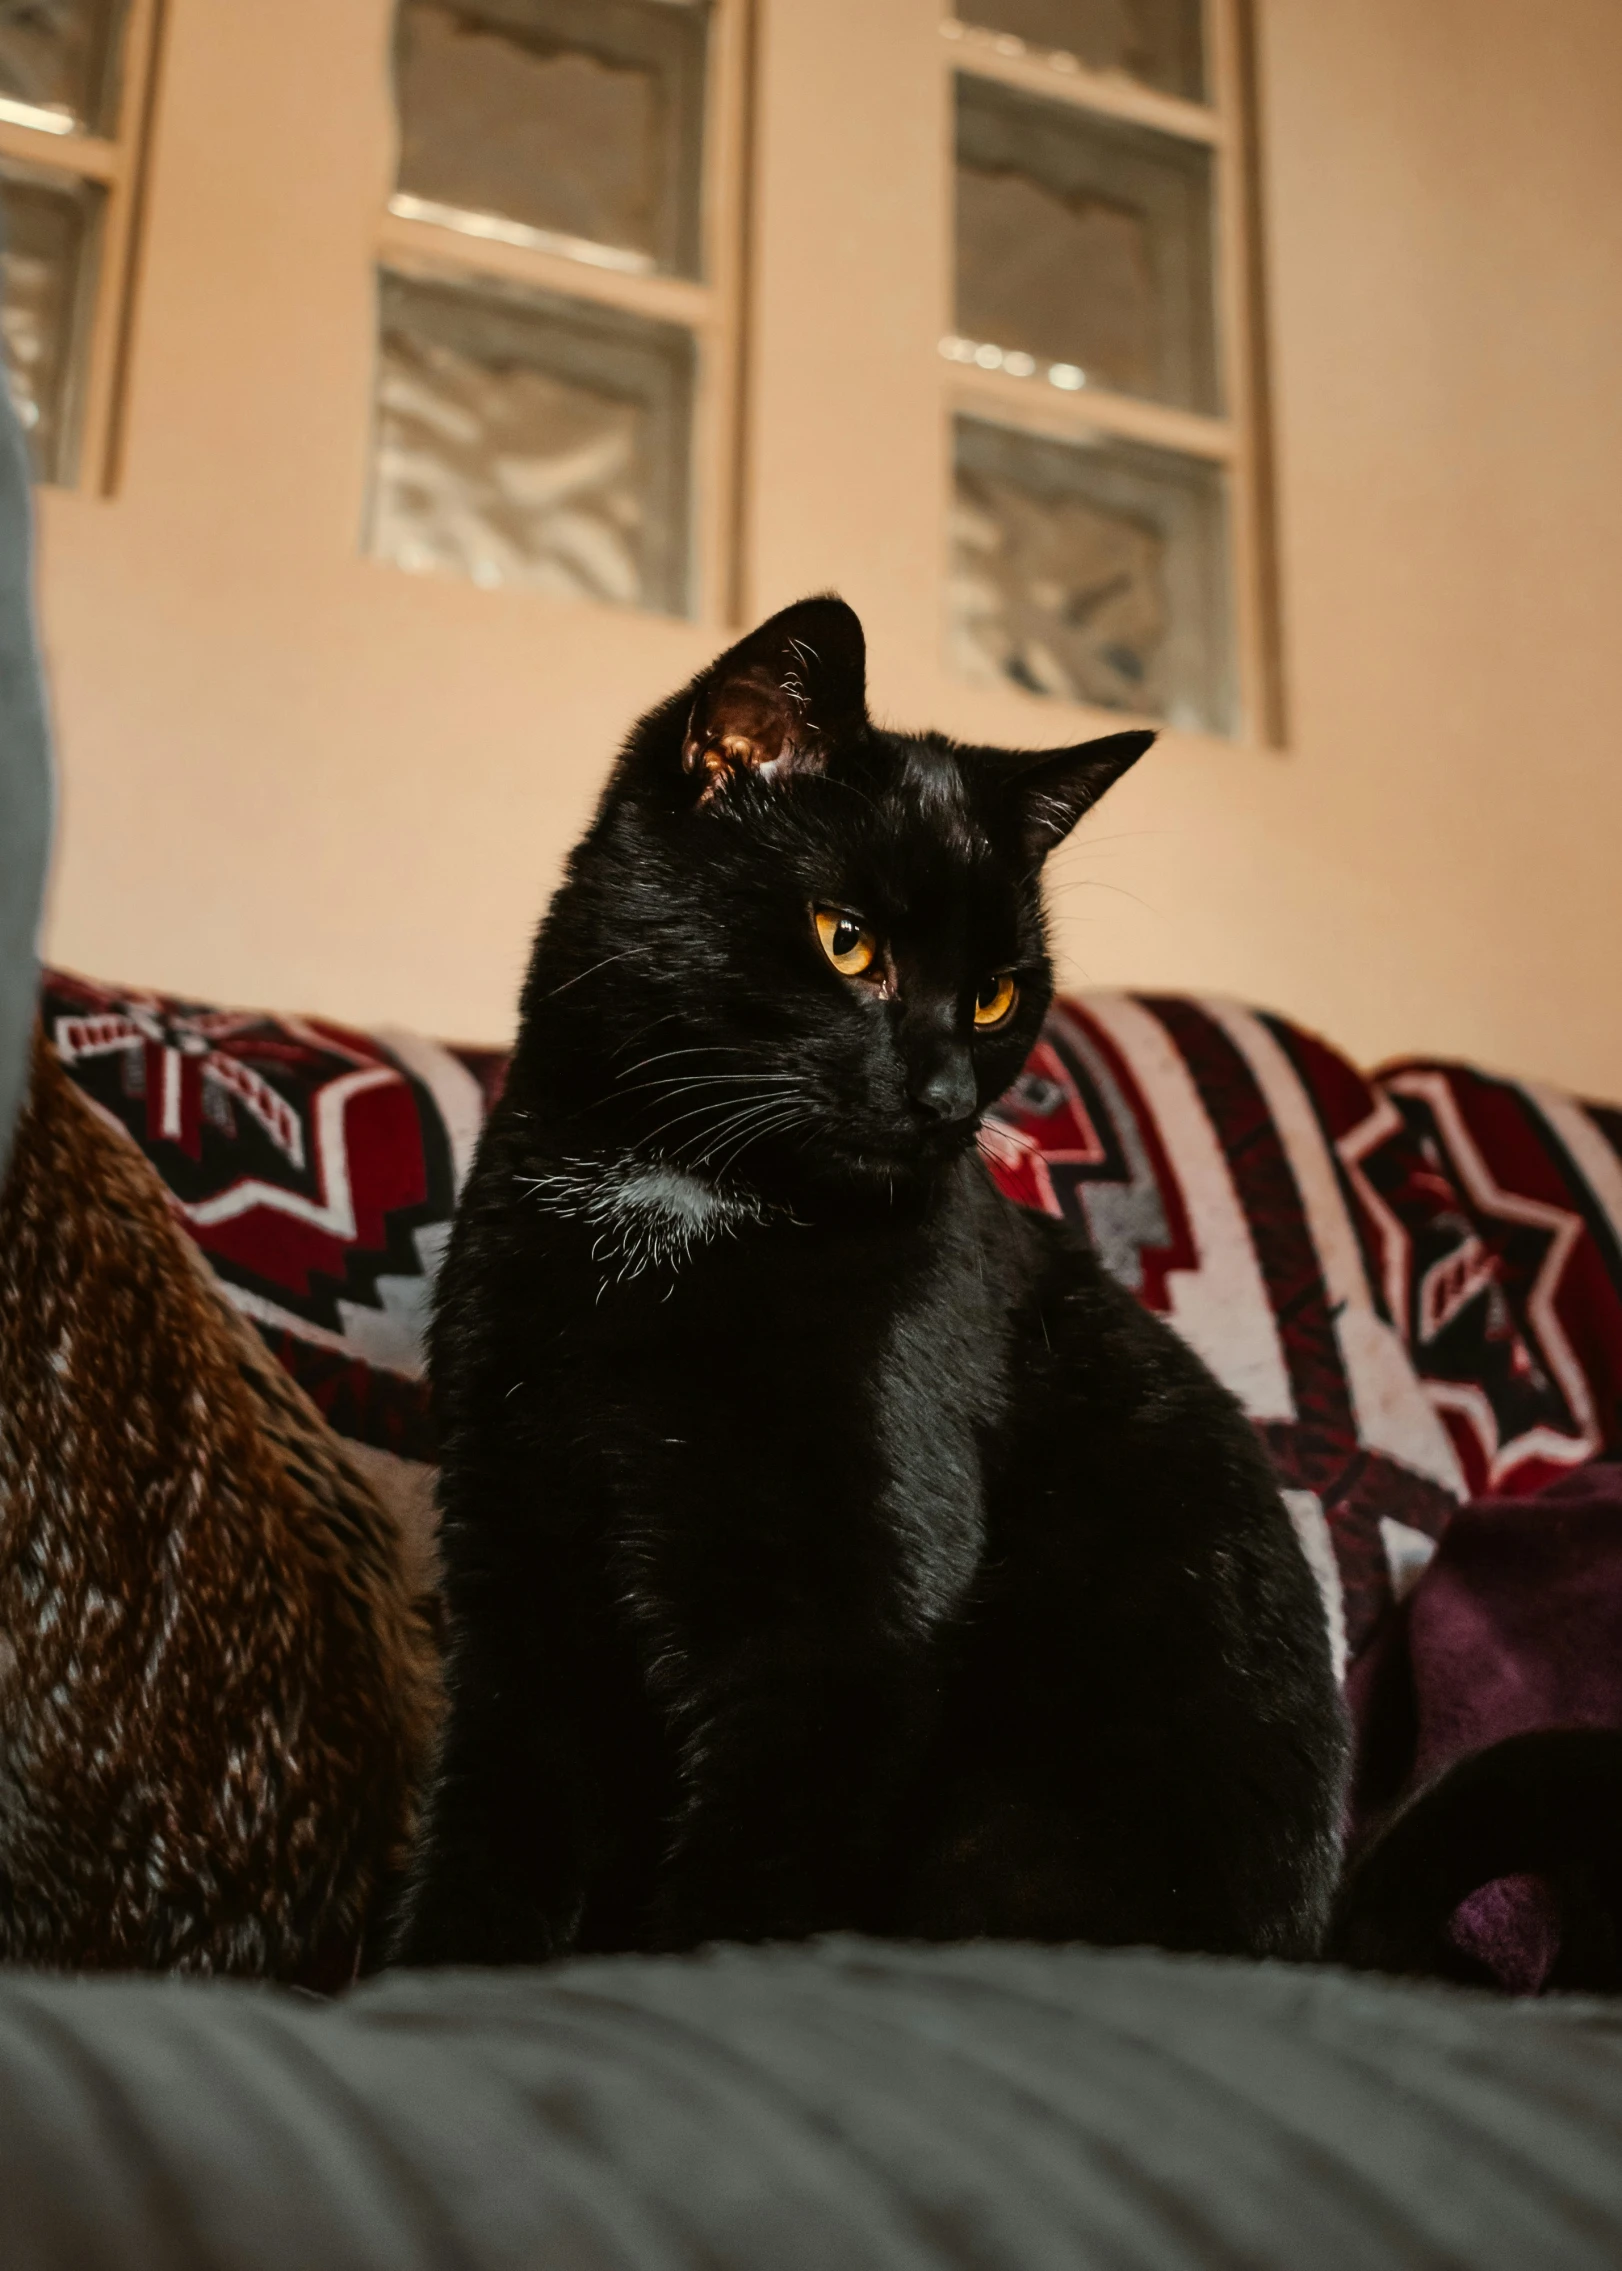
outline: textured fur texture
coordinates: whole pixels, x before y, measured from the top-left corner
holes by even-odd
[[[42,1039],[0,1204],[0,1957],[44,1966],[169,1968],[331,1982],[351,1971],[365,1924],[402,1857],[437,1700],[437,1669],[425,1619],[408,1596],[396,1530],[316,1412],[214,1288],[147,1162],[73,1089]]]
[[[1018,1073],[1051,997],[1038,875],[1043,857],[1152,737],[1134,733],[1035,758],[879,731],[866,716],[861,626],[827,599],[778,616],[637,727],[540,933],[506,1092],[484,1133],[442,1276],[432,1358],[445,1440],[442,1545],[452,1632],[448,1726],[400,1947],[407,1961],[497,1961],[850,1927],[948,1937],[988,1934],[1303,1955],[1319,1942],[1336,1873],[1346,1738],[1316,1593],[1249,1423],[1187,1347],[1116,1285],[1071,1229],[1006,1204],[974,1148],[980,1113]],[[819,940],[816,910],[846,909],[873,951],[847,974]],[[1005,1018],[974,1022],[1009,971],[1019,991]]]

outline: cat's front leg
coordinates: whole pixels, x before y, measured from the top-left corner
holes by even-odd
[[[676,1950],[714,1939],[794,1939],[837,1928],[881,1929],[890,1901],[890,1846],[911,1778],[933,1728],[939,1690],[921,1652],[819,1632],[760,1636],[693,1683],[671,1723],[679,1741],[681,1797],[653,1908],[656,1945]]]
[[[536,1771],[536,1761],[516,1758],[503,1716],[486,1709],[463,1709],[451,1722],[395,1938],[392,1961],[409,1966],[514,1964],[546,1961],[569,1950],[577,1927],[585,1893],[577,1855],[583,1839],[568,1793],[575,1776],[556,1758],[551,1773]]]
[[[547,1612],[559,1595],[551,1585],[536,1590],[493,1575],[457,1589],[440,1752],[395,1935],[393,1961],[412,1966],[456,1964],[491,1965],[547,1961],[572,1947],[587,1896],[595,1814],[587,1732],[582,1720],[587,1675],[565,1618]]]

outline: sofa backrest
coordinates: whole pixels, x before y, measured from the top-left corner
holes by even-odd
[[[1511,1488],[1622,1439],[1622,1116],[1454,1067],[1394,1066],[1372,1082],[1336,1050],[1286,1020],[1218,1000],[1097,993],[1057,1003],[1027,1069],[987,1123],[982,1148],[1009,1197],[1079,1221],[1112,1271],[1189,1340],[1242,1402],[1265,1440],[1320,1591],[1338,1660],[1354,1657],[1425,1562],[1453,1507],[1470,1490]],[[363,1033],[328,1020],[234,1011],[50,972],[42,996],[46,1030],[75,1081],[148,1155],[225,1289],[395,1502],[425,1548],[431,1528],[432,1421],[422,1359],[429,1295],[459,1186],[504,1067],[500,1052],[452,1048],[411,1033]]]

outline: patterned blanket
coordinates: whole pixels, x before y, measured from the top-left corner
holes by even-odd
[[[984,1131],[985,1153],[1011,1198],[1083,1221],[1110,1269],[1187,1338],[1242,1400],[1267,1444],[1320,1589],[1340,1666],[1359,1656],[1429,1560],[1455,1506],[1472,1495],[1523,1495],[1622,1443],[1622,1112],[1459,1066],[1408,1062],[1367,1077],[1327,1044],[1280,1018],[1212,999],[1094,994],[1057,1004],[1031,1061]],[[425,1554],[430,1543],[433,1442],[421,1353],[429,1293],[460,1181],[504,1067],[500,1052],[449,1047],[408,1032],[360,1032],[326,1020],[230,1010],[50,973],[41,1003],[47,1032],[76,1083],[146,1151],[222,1285],[398,1505]]]

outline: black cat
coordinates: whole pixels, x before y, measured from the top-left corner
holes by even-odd
[[[1153,738],[1137,731],[1034,757],[881,730],[866,715],[862,628],[842,601],[821,597],[778,614],[636,727],[539,935],[507,1089],[483,1136],[440,1284],[432,1369],[444,1427],[443,1547],[452,1636],[449,1720],[398,1951],[406,1962],[497,1962],[854,1927],[930,1938],[992,1934],[1304,1956],[1319,1944],[1336,1877],[1346,1738],[1317,1596],[1251,1427],[1197,1358],[1110,1279],[1074,1230],[1005,1203],[976,1153],[979,1114],[1018,1074],[1052,996],[1038,877],[1044,857]]]

